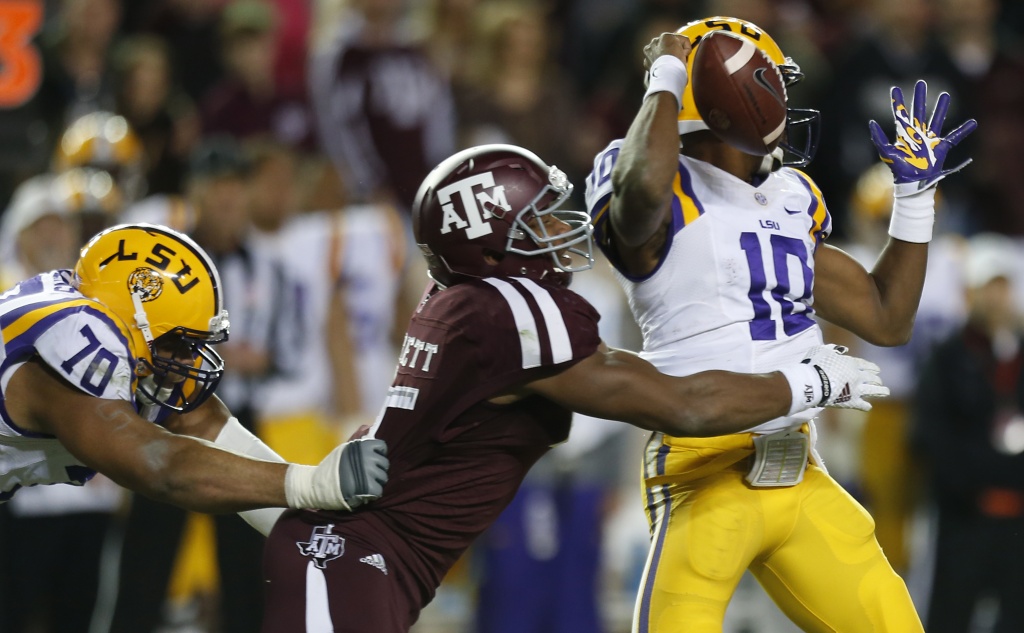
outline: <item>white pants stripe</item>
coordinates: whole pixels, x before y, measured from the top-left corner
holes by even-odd
[[[305,629],[306,633],[334,633],[334,626],[330,614],[326,579],[322,570],[317,567],[314,562],[310,561],[307,566],[306,581],[306,624]]]

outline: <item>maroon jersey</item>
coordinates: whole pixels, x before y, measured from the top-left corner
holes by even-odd
[[[524,278],[501,279],[492,278],[459,284],[447,289],[431,288],[410,322],[386,405],[373,433],[388,443],[389,479],[381,499],[352,513],[304,513],[304,520],[333,525],[331,532],[381,554],[393,581],[398,583],[413,619],[430,600],[443,577],[470,543],[494,521],[513,497],[530,466],[552,446],[567,439],[572,412],[536,395],[507,405],[490,404],[488,400],[526,382],[558,372],[595,353],[599,344],[598,314],[583,298],[564,288],[543,286]],[[294,533],[310,535],[308,527]],[[283,546],[294,553],[294,545]]]

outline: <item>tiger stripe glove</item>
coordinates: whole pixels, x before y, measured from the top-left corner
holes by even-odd
[[[944,92],[939,95],[930,120],[925,122],[927,87],[926,81],[920,80],[916,83],[912,111],[908,112],[901,89],[897,86],[891,89],[892,108],[896,127],[896,142],[891,144],[879,124],[873,120],[869,122],[871,138],[883,162],[888,164],[894,175],[895,188],[894,197],[899,198],[909,196],[932,187],[941,179],[960,170],[970,163],[970,159],[951,169],[942,169],[949,150],[977,128],[977,121],[973,119],[968,120],[944,137],[940,136],[949,105],[950,95]]]

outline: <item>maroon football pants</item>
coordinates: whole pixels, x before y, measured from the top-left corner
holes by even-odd
[[[264,579],[266,583],[266,597],[262,633],[407,633],[415,618],[386,559],[381,553],[354,541],[326,517],[308,511],[288,511],[278,521],[267,540],[264,558]]]

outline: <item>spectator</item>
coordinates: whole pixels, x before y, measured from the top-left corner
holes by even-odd
[[[1019,311],[1015,308],[1012,284],[1020,269],[1014,245],[1004,235],[980,234],[971,239],[964,268],[968,311],[967,324],[936,349],[921,375],[916,404],[916,444],[927,464],[929,483],[938,514],[938,529],[932,587],[926,622],[929,633],[968,632],[981,597],[996,597],[999,606],[994,631],[1024,631],[1024,605],[1019,594],[1024,582],[1024,446],[1024,388]]]
[[[468,146],[490,143],[511,143],[527,147],[547,157],[574,181],[582,180],[594,155],[600,150],[603,139],[591,146],[581,146],[575,114],[579,109],[571,83],[552,59],[547,45],[552,38],[543,4],[522,0],[505,0],[485,4],[479,13],[468,85],[463,83],[457,93],[461,145]]]
[[[451,153],[454,145],[454,113],[449,85],[419,44],[412,40],[409,33],[407,0],[353,0],[346,15],[340,20],[333,38],[313,54],[310,79],[320,141],[335,163],[355,202],[364,202],[374,198],[394,201],[407,213],[420,182],[430,169]]]
[[[115,57],[115,64],[119,79],[117,109],[140,139],[145,156],[145,177],[148,194],[181,193],[189,153],[198,141],[199,131],[199,120],[193,104],[177,87],[174,82],[168,48],[164,40],[152,35],[138,35],[128,38],[119,44]]]
[[[204,134],[228,134],[239,140],[255,137],[269,137],[296,148],[311,151],[316,144],[312,118],[303,90],[287,95],[276,83],[274,71],[277,49],[277,17],[272,6],[260,0],[235,0],[226,6],[221,19],[220,34],[221,50],[226,76],[207,93],[201,104]]]
[[[158,0],[147,4],[145,10],[136,8],[136,13],[141,14],[134,21],[141,31],[152,33],[165,41],[169,48],[175,76],[180,79],[182,89],[191,100],[198,103],[205,95],[223,76],[224,72],[218,52],[220,16],[227,0]]]

